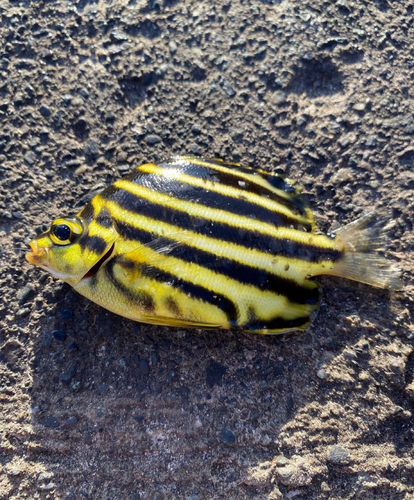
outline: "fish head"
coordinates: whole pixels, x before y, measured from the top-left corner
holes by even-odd
[[[99,269],[102,264],[107,261],[114,250],[117,233],[111,228],[104,228],[93,223],[87,223],[80,218],[76,217],[58,218],[52,223],[49,229],[30,242],[30,251],[26,253],[26,258],[29,263],[45,270],[55,277],[60,279],[73,286],[77,285],[82,279],[92,277]]]

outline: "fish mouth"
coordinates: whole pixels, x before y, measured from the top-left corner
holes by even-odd
[[[110,247],[107,252],[105,252],[103,256],[92,266],[82,278],[81,281],[92,277],[96,275],[100,269],[110,258],[112,254],[115,247],[115,241]]]
[[[26,253],[26,260],[31,264],[37,266],[47,267],[49,264],[49,255],[48,248],[39,246],[37,241],[33,240],[29,243],[30,247],[30,251]]]

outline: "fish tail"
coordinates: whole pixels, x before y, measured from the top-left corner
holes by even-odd
[[[402,288],[401,278],[402,272],[395,264],[391,263],[382,255],[388,241],[388,234],[393,225],[390,214],[385,212],[371,212],[334,232],[335,236],[344,246],[344,255],[335,262],[329,274],[368,284],[379,288],[397,290]]]

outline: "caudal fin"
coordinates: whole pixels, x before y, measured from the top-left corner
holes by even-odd
[[[334,264],[329,274],[368,284],[380,288],[397,290],[402,288],[401,276],[402,272],[396,265],[386,260],[382,253],[387,243],[391,217],[383,213],[371,212],[334,232],[335,237],[343,242],[345,249],[344,256]]]

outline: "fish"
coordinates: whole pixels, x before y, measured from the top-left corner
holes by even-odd
[[[75,215],[60,217],[53,221],[49,229],[31,241],[27,261],[69,284],[79,293],[113,313],[143,323],[180,327],[233,329],[262,334],[274,334],[307,328],[316,313],[320,298],[320,286],[314,278],[321,275],[337,276],[385,289],[396,290],[401,288],[401,270],[383,257],[382,252],[387,241],[389,217],[377,212],[371,212],[328,235],[319,232],[312,213],[298,185],[282,174],[214,159],[177,156],[163,162],[140,165],[95,196]]]

